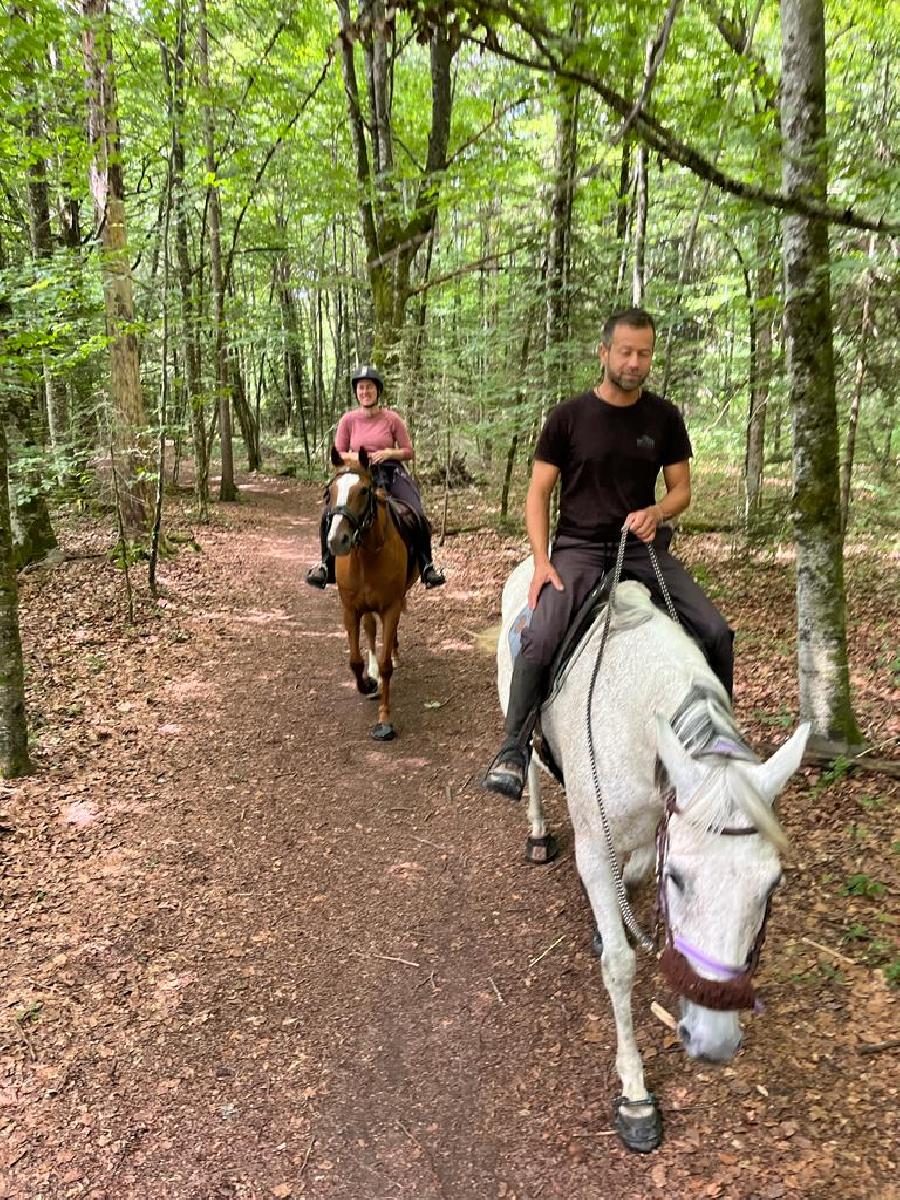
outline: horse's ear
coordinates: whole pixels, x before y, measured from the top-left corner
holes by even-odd
[[[370,464],[369,456],[365,448],[361,447],[358,453],[359,465],[365,470],[369,470]]]
[[[331,449],[330,456],[332,464],[336,467],[340,467],[343,466],[343,459],[340,453],[334,444],[332,444]]]
[[[657,753],[676,792],[686,795],[694,791],[700,780],[702,771],[684,748],[667,719],[662,714],[656,713]]]
[[[811,727],[809,722],[800,725],[790,739],[764,763],[749,768],[747,773],[759,793],[772,804],[787,782],[800,766]]]

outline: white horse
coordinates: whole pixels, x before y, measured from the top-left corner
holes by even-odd
[[[750,751],[734,724],[728,697],[697,646],[669,617],[655,608],[644,585],[626,581],[616,589],[610,632],[591,688],[603,633],[600,616],[541,711],[542,730],[562,771],[575,840],[575,859],[597,923],[603,978],[613,1007],[617,1038],[616,1065],[623,1091],[615,1105],[615,1127],[628,1148],[648,1152],[661,1141],[661,1118],[655,1099],[647,1090],[633,1028],[631,998],[637,957],[626,935],[626,923],[637,941],[650,945],[631,912],[623,885],[639,882],[658,868],[660,921],[667,928],[660,968],[683,998],[679,1034],[689,1056],[728,1062],[740,1047],[741,1031],[737,1010],[753,1006],[752,976],[764,934],[769,900],[780,879],[779,850],[786,840],[773,810],[774,800],[801,761],[810,726],[803,726],[764,764]],[[510,644],[520,627],[534,565],[530,557],[513,572],[504,588],[497,683],[505,712],[513,661]],[[538,765],[532,757],[528,773],[530,845],[549,841],[541,803]]]

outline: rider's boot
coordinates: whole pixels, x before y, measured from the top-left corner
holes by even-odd
[[[313,567],[307,572],[306,579],[307,584],[318,589],[324,589],[329,582],[334,582],[333,563],[331,556],[327,556],[321,562]]]
[[[426,589],[431,589],[445,585],[446,580],[444,574],[440,569],[436,568],[430,558],[420,554],[419,559],[419,565],[420,579]]]
[[[434,566],[432,558],[431,533],[427,521],[422,524],[417,552],[420,578],[426,589],[431,589],[445,585],[446,580],[442,571]]]
[[[307,572],[306,579],[307,584],[318,589],[324,589],[327,584],[335,582],[334,559],[328,549],[328,528],[330,515],[326,508],[321,517],[320,526],[321,561]]]
[[[539,712],[547,670],[545,666],[529,662],[520,654],[515,658],[510,688],[506,720],[506,737],[498,753],[490,765],[482,781],[483,788],[515,800],[520,798],[524,787],[529,760],[531,735]]]

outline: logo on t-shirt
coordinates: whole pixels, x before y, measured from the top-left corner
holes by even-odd
[[[655,439],[646,433],[636,439],[636,446],[642,449],[653,450],[655,447]]]

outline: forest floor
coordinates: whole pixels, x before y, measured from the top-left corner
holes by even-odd
[[[398,740],[371,742],[374,706],[354,692],[335,592],[313,593],[301,580],[315,553],[320,488],[262,476],[242,479],[242,503],[215,507],[212,523],[161,565],[162,604],[149,600],[143,563],[134,567],[136,624],[124,623],[123,574],[109,561],[109,523],[76,518],[63,530],[65,561],[22,576],[22,618],[36,774],[1,786],[3,887],[0,1034],[0,1198],[69,1198],[493,1198],[714,1197],[763,1200],[897,1196],[898,1107],[897,972],[897,779],[871,772],[804,768],[782,798],[782,817],[792,841],[760,971],[766,1012],[746,1020],[744,1049],[725,1069],[689,1061],[649,1007],[654,999],[674,1013],[678,1004],[647,962],[641,964],[634,1011],[648,1078],[665,1111],[665,1143],[650,1157],[629,1155],[610,1129],[615,1080],[613,1030],[560,792],[550,788],[548,806],[563,852],[550,868],[524,864],[525,809],[480,792],[478,782],[502,731],[491,660],[474,650],[473,634],[497,618],[501,583],[525,544],[485,526],[450,538],[438,556],[449,576],[444,590],[411,594],[394,688]],[[788,554],[734,555],[721,537],[681,537],[678,548],[739,628],[736,708],[755,744],[782,741],[795,716],[792,565]],[[897,563],[863,547],[848,556],[854,689],[860,723],[882,757],[897,753]],[[170,499],[170,524],[189,530],[185,495]],[[474,495],[466,520],[479,524]]]

